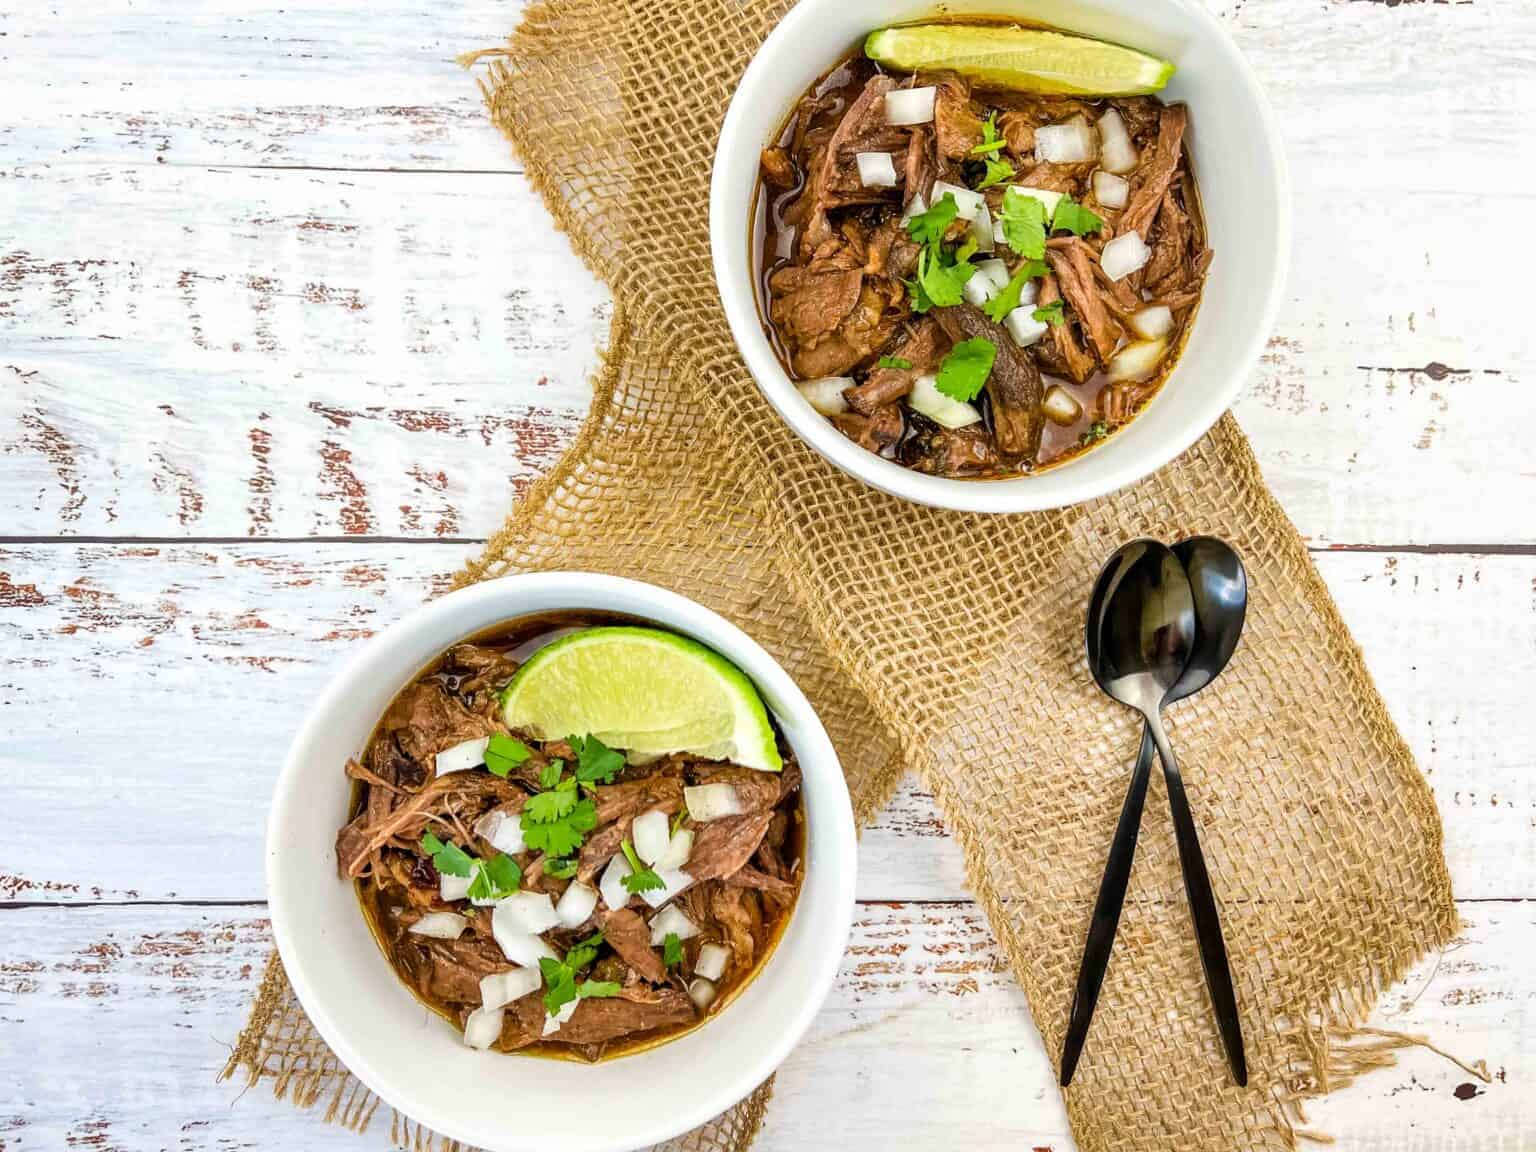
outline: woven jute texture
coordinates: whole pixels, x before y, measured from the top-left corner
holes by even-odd
[[[1249,566],[1253,598],[1246,636],[1225,676],[1169,716],[1220,902],[1252,1074],[1246,1090],[1231,1085],[1206,996],[1160,783],[1155,779],[1114,956],[1067,1109],[1082,1150],[1293,1148],[1307,1133],[1303,1103],[1386,1061],[1409,1039],[1362,1026],[1380,991],[1458,928],[1435,805],[1294,529],[1266,489],[1245,440],[1230,416],[1175,463],[1130,490],[1061,512],[989,518],[919,508],[876,493],[835,471],[793,437],[762,398],[733,349],[711,280],[705,210],[712,152],[728,99],[753,50],[788,5],[781,0],[552,0],[531,8],[506,47],[479,54],[488,105],[559,225],[616,297],[616,317],[588,421],[562,463],[530,492],[460,582],[537,569],[588,568],[648,579],[698,599],[742,625],[780,659],[816,704],[837,744],[861,820],[881,807],[904,768],[921,773],[965,855],[969,879],[1028,999],[1049,1053],[1059,1054],[1088,917],[1139,736],[1133,717],[1098,694],[1085,665],[1081,635],[1086,595],[1107,553],[1127,539],[1214,533],[1234,543]],[[332,1118],[363,1125],[376,1106],[310,1030],[275,962],[230,1066],[307,1101],[329,1100]],[[741,1150],[760,1125],[767,1088],[679,1145]],[[397,1116],[396,1140],[433,1140]]]

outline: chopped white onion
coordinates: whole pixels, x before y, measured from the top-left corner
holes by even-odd
[[[508,961],[521,967],[537,970],[539,960],[544,957],[559,959],[553,949],[538,936],[518,932],[504,925],[499,925],[493,912],[492,925],[494,938]]]
[[[1042,126],[1035,132],[1036,158],[1040,161],[1062,164],[1084,163],[1093,160],[1095,155],[1095,136],[1093,126],[1081,114],[1062,124]]]
[[[976,262],[977,275],[983,275],[990,279],[995,286],[1000,289],[1006,286],[1011,278],[1007,265],[1002,259],[989,259]]]
[[[1094,171],[1092,183],[1095,198],[1105,207],[1118,209],[1124,208],[1128,201],[1130,185],[1127,180],[1102,169]]]
[[[675,934],[679,940],[686,940],[699,935],[700,930],[676,905],[668,904],[653,917],[650,923],[650,941],[653,946],[662,946],[668,934]]]
[[[1012,185],[1011,189],[1017,193],[1036,200],[1042,204],[1048,231],[1057,206],[1064,194],[1060,192],[1020,185]]]
[[[968,222],[975,220],[986,207],[985,199],[982,194],[963,187],[943,181],[935,181],[932,190],[931,199],[933,204],[938,204],[946,194],[953,196],[957,207],[957,217]]]
[[[409,927],[409,933],[436,939],[456,940],[463,932],[468,924],[466,917],[453,912],[439,911],[427,913]]]
[[[921,193],[915,193],[902,213],[901,222],[904,224],[914,217],[923,213],[927,210],[926,203]]]
[[[599,881],[599,891],[604,905],[612,911],[625,907],[628,903],[631,895],[623,884],[624,879],[632,874],[632,869],[622,854],[616,854],[610,860]]]
[[[981,421],[981,413],[971,404],[951,398],[938,391],[936,375],[923,375],[916,379],[908,399],[908,406],[944,427],[952,429],[964,427]]]
[[[1075,423],[1081,418],[1083,411],[1081,404],[1065,389],[1058,385],[1053,385],[1046,391],[1042,405],[1042,410],[1047,419],[1058,425],[1069,426]]]
[[[1122,174],[1133,170],[1138,162],[1138,155],[1122,117],[1115,108],[1110,108],[1099,118],[1098,127],[1101,143],[1101,164],[1104,170],[1113,174]]]
[[[483,1009],[497,1009],[522,998],[539,989],[542,984],[541,972],[536,968],[517,968],[509,971],[498,972],[482,977],[479,984]]]
[[[977,214],[971,222],[969,232],[970,238],[975,242],[978,253],[990,253],[995,250],[996,244],[993,220],[988,207],[984,200]]]
[[[593,887],[580,881],[574,881],[568,886],[555,907],[555,911],[560,925],[565,928],[573,929],[586,922],[595,909],[598,901],[598,893]]]
[[[1040,341],[1049,329],[1048,323],[1034,318],[1035,305],[1032,301],[1010,311],[1004,319],[1004,326],[1015,344],[1020,347],[1028,347]]]
[[[631,827],[632,842],[637,856],[648,865],[655,865],[668,848],[670,841],[669,820],[667,814],[659,809],[652,809],[635,818]]]
[[[571,1019],[580,1003],[579,999],[567,1002],[556,1015],[546,1015],[541,1035],[546,1037],[558,1031],[562,1025]]]
[[[1136,231],[1129,231],[1116,237],[1105,244],[1100,255],[1100,264],[1106,275],[1112,280],[1118,281],[1144,267],[1151,258],[1151,250]]]
[[[962,290],[962,296],[966,302],[977,308],[981,307],[995,296],[1001,290],[990,277],[978,271],[971,276],[964,284]]]
[[[513,930],[533,935],[538,935],[558,925],[559,919],[555,911],[551,897],[548,893],[529,891],[519,891],[497,902],[495,916],[502,919]]]
[[[680,869],[690,859],[694,838],[692,829],[681,828],[671,836],[667,850],[656,863],[657,869],[672,870]]]
[[[1143,380],[1152,376],[1156,371],[1167,349],[1167,342],[1164,338],[1128,344],[1119,350],[1110,361],[1107,367],[1108,378],[1113,382]]]
[[[440,873],[440,896],[443,901],[450,902],[461,900],[466,898],[474,877],[472,872],[470,877],[461,877]]]
[[[465,1019],[463,1038],[466,1045],[479,1050],[487,1050],[499,1037],[503,1027],[504,1011],[500,1006],[492,1008],[484,1007],[473,1010]]]
[[[712,981],[702,978],[697,978],[688,985],[688,995],[697,1008],[701,1011],[706,1011],[717,997],[717,989]]]
[[[435,768],[437,776],[473,769],[484,762],[484,755],[490,738],[486,737],[462,742],[440,752],[435,755]]]
[[[1129,322],[1136,334],[1147,340],[1161,339],[1171,333],[1174,327],[1174,318],[1171,309],[1164,305],[1155,305],[1143,309],[1132,316]]]
[[[848,404],[843,392],[856,383],[850,377],[824,377],[808,381],[796,382],[795,386],[797,390],[817,412],[825,416],[837,415],[848,411]]]
[[[936,87],[900,89],[887,93],[884,98],[884,110],[886,123],[897,126],[913,125],[933,122],[935,115]]]
[[[897,174],[890,154],[885,152],[861,152],[856,154],[856,163],[861,184],[866,187],[894,187],[897,182]]]
[[[697,823],[743,814],[744,809],[734,788],[725,781],[696,786],[684,787],[684,797],[689,816]]]
[[[694,967],[695,975],[711,980],[720,980],[731,957],[731,950],[726,946],[716,943],[705,943],[700,949],[697,961]]]
[[[512,855],[525,851],[526,847],[521,826],[521,817],[517,814],[510,814],[497,807],[486,813],[472,826],[475,835],[485,840],[502,853]]]
[[[673,899],[693,883],[692,877],[684,871],[665,869],[654,869],[664,884],[664,888],[643,891],[640,895],[651,908],[659,908]]]

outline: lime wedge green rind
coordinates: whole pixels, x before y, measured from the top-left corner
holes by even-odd
[[[1119,45],[1044,29],[991,25],[931,24],[890,27],[870,33],[864,46],[868,58],[899,71],[956,71],[979,85],[1045,94],[1089,96],[1127,96],[1153,93],[1163,89],[1176,71],[1173,62]]]
[[[598,627],[572,633],[539,650],[514,676],[502,694],[503,721],[510,727],[546,740],[592,734],[609,746],[650,756],[686,752],[768,772],[783,768],[767,711],[754,685],[738,668],[706,646],[669,632],[639,627]]]

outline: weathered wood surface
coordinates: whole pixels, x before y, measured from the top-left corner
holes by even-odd
[[[271,780],[306,701],[357,642],[438,590],[578,423],[611,305],[549,224],[452,56],[495,41],[515,22],[519,3],[308,0],[297,6],[109,0],[100,4],[0,9],[0,778],[16,818],[0,850],[0,1150],[253,1147],[360,1148],[356,1139],[255,1093],[213,1083],[265,953],[260,840]],[[1520,1149],[1536,1144],[1536,1100],[1528,1086],[1536,1027],[1536,796],[1530,687],[1536,674],[1535,347],[1522,275],[1536,257],[1526,216],[1529,125],[1536,116],[1536,7],[1519,0],[1218,0],[1219,11],[1267,87],[1288,140],[1298,217],[1291,286],[1275,335],[1238,411],[1274,488],[1305,535],[1440,803],[1467,935],[1387,995],[1377,1017],[1493,1068],[1485,1088],[1430,1053],[1414,1053],[1312,1111],[1348,1149]],[[859,920],[837,992],[783,1072],[761,1148],[1071,1147],[1044,1052],[966,890],[961,865],[929,797],[910,782],[862,840]]]

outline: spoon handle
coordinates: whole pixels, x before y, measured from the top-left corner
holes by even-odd
[[[1140,748],[1111,846],[1093,911],[1079,973],[1062,1054],[1060,1081],[1062,1088],[1069,1085],[1075,1072],[1095,1009],[1111,952],[1129,882],[1154,752],[1154,744],[1149,730],[1144,728]]]
[[[1239,1086],[1246,1086],[1248,1078],[1241,1029],[1219,915],[1194,820],[1177,764],[1162,727],[1161,716],[1154,711],[1147,714],[1148,726],[1162,762],[1184,882],[1198,941],[1201,963],[1222,1039],[1235,1080]]]

